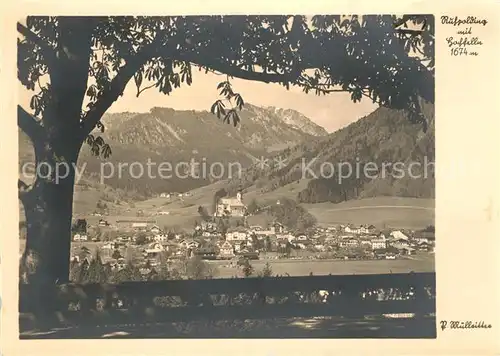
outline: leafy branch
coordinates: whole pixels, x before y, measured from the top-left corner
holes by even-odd
[[[239,93],[235,93],[232,88],[232,85],[229,79],[229,76],[227,76],[225,81],[220,82],[217,86],[217,88],[220,92],[220,94],[224,99],[231,107],[230,109],[226,111],[226,106],[223,101],[224,100],[219,99],[215,101],[211,108],[211,113],[215,115],[220,119],[222,118],[223,122],[228,124],[232,121],[234,126],[236,127],[240,121],[238,110],[241,111],[244,105],[244,101],[242,97]],[[233,100],[236,103],[236,109],[233,104]]]

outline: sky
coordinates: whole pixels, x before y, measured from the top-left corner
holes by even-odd
[[[353,103],[348,93],[334,93],[321,96],[317,96],[311,92],[305,95],[300,88],[292,88],[288,90],[278,84],[270,84],[238,79],[234,78],[232,82],[234,91],[241,94],[245,102],[260,106],[273,106],[288,109],[293,109],[302,113],[319,125],[325,128],[328,132],[332,132],[351,123],[375,110],[377,106],[365,97],[361,102]],[[145,91],[137,98],[135,84],[132,79],[126,87],[124,95],[117,100],[107,112],[147,112],[153,107],[167,107],[179,110],[210,110],[211,105],[219,98],[216,84],[225,79],[225,76],[201,72],[193,68],[193,82],[190,86],[184,85],[176,89],[169,95],[160,94],[155,87]],[[20,102],[23,107],[29,110],[29,101],[34,92],[27,91],[20,84]]]

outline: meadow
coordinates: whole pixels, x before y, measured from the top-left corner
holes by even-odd
[[[424,228],[429,225],[435,225],[434,199],[407,198],[393,197],[377,197],[372,198],[353,200],[337,204],[330,203],[302,204],[311,214],[315,216],[320,225],[350,224],[359,225],[367,225],[371,224],[379,228],[395,228],[418,229]]]
[[[371,198],[352,200],[337,204],[329,202],[313,204],[300,204],[305,208],[316,218],[319,225],[353,224],[358,225],[373,225],[379,228],[396,228],[419,229],[424,228],[429,225],[434,225],[435,217],[434,207],[435,201],[431,199],[391,197],[376,197]],[[163,210],[168,211],[169,215],[156,216],[159,226],[175,226],[192,228],[194,222],[199,216],[197,209],[200,205],[210,208],[213,201],[213,191],[204,187],[193,191],[191,196],[185,197],[182,201],[177,198],[171,200],[164,198],[156,198],[136,204],[136,207],[147,211]],[[290,191],[285,192],[283,187],[275,191],[258,195],[256,191],[251,190],[244,196],[244,200],[248,205],[254,197],[262,205],[274,203],[281,198],[290,198]],[[299,189],[298,185],[292,189],[295,194]],[[256,217],[249,217],[249,222],[253,218],[260,220]],[[255,221],[251,224],[256,224],[261,221]]]
[[[435,272],[434,255],[425,254],[425,255],[412,256],[408,259],[386,260],[368,260],[362,261],[350,260],[314,260],[310,261],[286,260],[262,260],[250,261],[256,273],[260,272],[268,261],[274,274],[294,276],[308,276],[311,272],[315,275],[379,274],[421,272]],[[226,267],[227,262],[217,261],[209,263],[218,265],[218,271],[217,278],[230,278],[234,276],[242,276],[241,269],[234,267]]]

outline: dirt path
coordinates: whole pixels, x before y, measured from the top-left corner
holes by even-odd
[[[316,318],[298,318],[238,321],[203,321],[184,323],[164,323],[110,326],[90,328],[86,327],[77,327],[65,329],[52,330],[48,332],[26,332],[20,335],[20,339],[83,339],[106,338],[434,338],[436,334],[435,318],[428,318],[419,320],[407,319],[360,319],[356,320],[327,317],[318,317]]]

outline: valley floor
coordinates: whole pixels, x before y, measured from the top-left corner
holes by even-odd
[[[350,224],[359,225],[361,224],[374,225],[378,227],[416,229],[426,228],[426,226],[435,224],[435,199],[410,198],[392,197],[376,197],[349,201],[337,204],[330,203],[302,204],[311,214],[315,216],[320,225],[343,224]]]
[[[379,274],[421,272],[435,272],[435,263],[433,254],[418,254],[420,255],[409,256],[403,259],[391,260],[366,260],[362,261],[354,260],[295,260],[291,259],[273,260],[260,259],[262,260],[250,261],[256,273],[262,270],[268,261],[274,274],[294,276],[307,276],[312,272],[313,275],[340,275],[363,274]],[[229,262],[219,261],[209,262],[218,265],[218,274],[216,278],[230,278],[234,276],[241,276],[241,268],[227,266]]]

